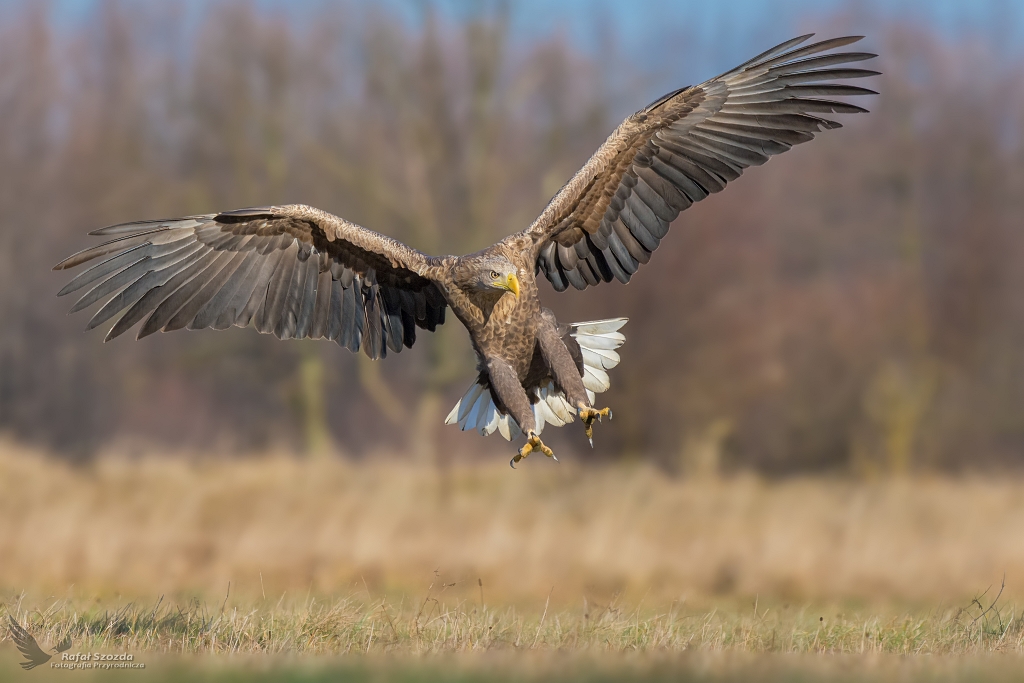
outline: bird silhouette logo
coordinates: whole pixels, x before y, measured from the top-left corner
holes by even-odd
[[[30,670],[49,661],[53,655],[46,652],[40,647],[34,637],[17,622],[12,616],[8,614],[9,626],[12,638],[17,648],[27,660],[19,664],[24,670]],[[72,647],[72,640],[68,635],[54,647],[53,654],[58,654],[66,651]]]

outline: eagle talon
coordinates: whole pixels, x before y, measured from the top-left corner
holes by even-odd
[[[590,425],[596,420],[600,421],[603,416],[608,416],[611,420],[611,409],[609,408],[598,409],[591,407],[583,407],[579,409],[579,415],[585,424]]]
[[[585,426],[585,433],[593,449],[593,428],[592,426],[595,421],[601,421],[603,416],[608,416],[610,420],[612,416],[611,408],[596,409],[592,407],[581,407],[579,410],[579,415]]]
[[[514,469],[514,464],[519,461],[525,458],[532,452],[539,451],[558,462],[552,450],[544,444],[538,436],[533,432],[529,432],[527,442],[512,459],[510,463]]]

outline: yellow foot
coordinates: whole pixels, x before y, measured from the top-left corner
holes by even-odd
[[[551,449],[544,444],[536,433],[530,431],[527,442],[510,461],[510,466],[515,470],[515,464],[529,455],[532,451],[540,451],[557,462],[558,460]]]
[[[607,416],[611,421],[612,415],[610,408],[604,408],[599,410],[592,407],[581,407],[579,410],[579,415],[585,426],[585,433],[593,449],[593,430],[592,426],[595,421],[600,421],[603,416]]]

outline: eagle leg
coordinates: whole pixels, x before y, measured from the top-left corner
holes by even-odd
[[[585,426],[585,433],[593,449],[593,428],[592,426],[594,421],[600,421],[603,416],[608,416],[611,421],[612,413],[610,408],[596,409],[589,406],[581,406],[579,409],[579,415]]]
[[[544,444],[540,438],[534,431],[529,432],[527,442],[510,461],[510,466],[515,470],[515,464],[525,458],[533,451],[540,451],[557,462],[558,461],[552,450]]]
[[[492,387],[500,400],[514,419],[519,427],[527,436],[527,442],[511,460],[509,465],[515,468],[515,464],[537,449],[554,459],[554,453],[538,438],[535,416],[527,395],[515,370],[510,363],[500,358],[492,357],[487,359],[488,374]]]
[[[576,406],[580,416],[584,423],[586,436],[593,448],[593,436],[592,423],[603,416],[612,417],[608,408],[598,410],[593,407],[583,380],[584,370],[583,360],[578,343],[569,336],[568,342],[559,335],[557,323],[551,310],[544,309],[537,333],[539,346],[544,359],[570,404]]]

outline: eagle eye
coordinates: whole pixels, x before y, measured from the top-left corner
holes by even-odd
[[[492,270],[490,274],[492,278],[493,279],[497,279],[501,276],[500,275],[497,271]]]

